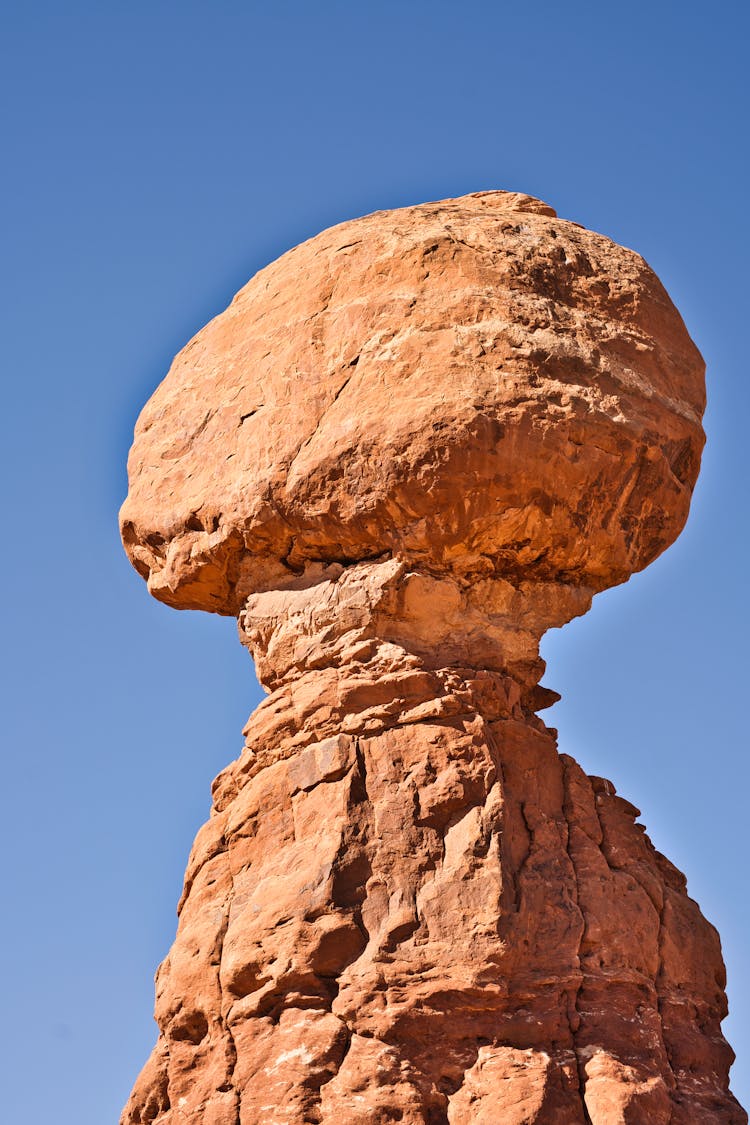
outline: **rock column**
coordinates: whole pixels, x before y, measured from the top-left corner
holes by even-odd
[[[556,749],[555,736],[536,715],[557,697],[541,685],[540,637],[587,610],[595,594],[641,570],[674,540],[685,522],[703,448],[704,364],[662,285],[639,255],[559,217],[544,203],[516,193],[486,192],[357,219],[323,233],[262,270],[181,353],[140,417],[129,461],[129,493],[120,517],[124,545],[152,594],[171,606],[235,615],[269,697],[249,719],[243,753],[215,782],[213,816],[199,833],[188,866],[176,940],[157,977],[158,1042],[124,1112],[123,1125],[470,1125],[742,1125],[748,1119],[728,1090],[731,1051],[719,1030],[726,1006],[719,938],[686,892],[684,877],[651,846],[633,806]]]
[[[733,1056],[719,1029],[726,1008],[719,938],[686,893],[684,877],[651,845],[634,807],[556,748],[555,735],[533,713],[545,692],[519,673],[539,666],[519,659],[518,634],[489,612],[521,596],[503,584],[482,590],[486,632],[478,633],[474,593],[412,572],[396,559],[349,567],[313,568],[283,590],[250,598],[240,617],[241,632],[271,693],[247,723],[244,754],[215,781],[213,816],[199,834],[188,865],[177,939],[158,976],[156,1013],[161,1038],[124,1114],[127,1125],[267,1125],[338,1121],[353,1125],[387,1122],[503,1125],[641,1122],[653,1125],[743,1122],[745,1117],[728,1092],[727,1070]],[[470,662],[472,651],[494,656],[493,667]],[[504,648],[516,640],[515,660],[503,665]]]

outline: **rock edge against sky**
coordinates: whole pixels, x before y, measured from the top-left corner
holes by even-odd
[[[360,218],[323,232],[265,268],[183,350],[137,422],[121,525],[127,553],[155,596],[170,605],[235,615],[268,697],[248,720],[244,752],[215,781],[212,817],[198,834],[188,865],[175,943],[157,975],[158,1041],[123,1114],[123,1125],[251,1125],[312,1122],[691,1124],[747,1122],[727,1086],[732,1053],[721,1034],[725,979],[718,936],[686,893],[684,877],[651,846],[633,806],[556,749],[555,734],[536,716],[556,695],[540,686],[542,633],[586,611],[595,592],[624,581],[670,545],[685,523],[703,446],[704,367],[679,315],[655,275],[637,254],[557,216],[547,205],[519,193],[487,192]]]

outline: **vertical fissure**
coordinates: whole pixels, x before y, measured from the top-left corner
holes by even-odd
[[[583,1014],[580,1001],[585,979],[581,959],[581,947],[586,928],[586,919],[581,899],[579,874],[571,846],[570,839],[572,815],[572,803],[569,784],[568,767],[561,759],[560,764],[564,798],[563,808],[564,816],[563,828],[565,848],[573,877],[574,901],[580,916],[580,929],[577,953],[577,967],[580,975],[573,999],[573,1006],[577,1026],[574,1028],[568,1008],[568,1020],[576,1062],[582,1112],[585,1125],[593,1125],[586,1102],[586,1088],[587,1082],[586,1063],[579,1046],[579,1036],[583,1020]]]

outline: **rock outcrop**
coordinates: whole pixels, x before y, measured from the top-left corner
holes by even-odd
[[[747,1122],[727,1085],[732,1054],[719,1029],[726,1007],[719,937],[687,894],[684,877],[651,846],[633,806],[556,749],[555,734],[536,715],[557,697],[541,685],[540,637],[588,608],[593,593],[625,580],[673,542],[685,521],[702,449],[703,363],[672,303],[643,259],[523,195],[490,192],[358,219],[325,232],[261,271],[182,352],[140,417],[129,463],[130,491],[121,515],[125,548],[154,595],[170,605],[235,615],[268,696],[248,721],[244,751],[215,781],[212,817],[199,833],[188,864],[175,944],[157,974],[158,1041],[123,1114],[124,1125],[288,1125],[311,1122],[650,1125]]]

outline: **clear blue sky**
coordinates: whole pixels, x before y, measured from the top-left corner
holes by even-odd
[[[722,933],[733,1013],[725,1026],[738,1054],[733,1083],[740,1099],[750,1104],[750,971],[745,953],[750,921],[748,885],[747,582],[748,575],[747,372],[748,166],[747,5],[739,2],[503,3],[499,0],[205,1],[27,2],[4,5],[0,75],[3,107],[3,467],[3,909],[3,1119],[28,1125],[113,1124],[154,1039],[152,974],[171,943],[183,869],[193,835],[208,813],[210,780],[240,749],[242,723],[261,695],[230,620],[174,612],[152,601],[120,549],[115,516],[125,492],[125,460],[135,417],[178,349],[266,261],[334,222],[374,210],[496,187],[536,193],[569,217],[641,251],[663,279],[709,363],[708,448],[687,531],[645,575],[597,600],[589,616],[546,641],[547,683],[565,694],[549,719],[560,727],[561,746],[639,805],[655,844],[687,873],[690,891]]]

